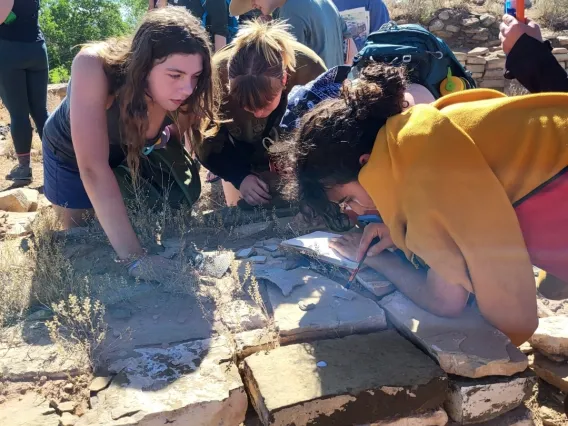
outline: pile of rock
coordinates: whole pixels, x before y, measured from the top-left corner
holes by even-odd
[[[499,30],[500,20],[497,16],[490,14],[478,14],[472,13],[459,9],[442,9],[436,12],[435,18],[429,22],[428,29],[437,36],[443,39],[451,45],[473,46],[481,44],[499,45]]]
[[[36,217],[39,209],[50,204],[37,190],[26,188],[19,188],[6,191],[0,192],[0,235],[5,238],[16,238],[27,235],[31,232],[31,226]]]
[[[506,56],[504,52],[498,48],[478,47],[466,53],[460,52],[454,52],[457,59],[464,67],[472,73],[472,77],[477,81],[479,87],[484,88],[489,88],[503,91],[507,85],[507,81],[504,76],[505,72]],[[553,48],[553,54],[564,69],[568,68],[568,49],[563,47]]]

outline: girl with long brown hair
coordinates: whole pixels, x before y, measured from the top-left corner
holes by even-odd
[[[141,155],[156,146],[176,144],[180,147],[180,162],[186,158],[181,141],[192,142],[199,138],[206,123],[216,122],[214,92],[214,72],[211,66],[211,50],[209,38],[199,21],[182,8],[167,8],[150,12],[145,16],[133,38],[113,39],[85,46],[74,59],[67,96],[45,125],[43,137],[45,195],[54,205],[65,229],[79,225],[88,211],[93,209],[118,256],[117,261],[126,265],[130,273],[139,276],[147,269],[167,269],[166,261],[156,256],[147,256],[129,221],[124,201],[113,170],[124,162],[129,166],[134,182],[141,165]],[[198,176],[194,175],[192,184],[200,185]]]

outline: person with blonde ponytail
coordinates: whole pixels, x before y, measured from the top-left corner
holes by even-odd
[[[222,179],[227,205],[234,206],[243,198],[242,207],[270,204],[274,194],[274,175],[270,171],[268,148],[279,136],[278,126],[286,110],[288,94],[292,87],[308,83],[326,70],[325,64],[313,51],[297,42],[289,32],[286,24],[276,21],[266,23],[254,19],[244,24],[231,44],[215,54],[212,65],[219,71],[222,95],[221,117],[224,121],[216,135],[203,141],[196,149],[199,159],[206,168]]]
[[[173,162],[179,161],[186,174],[192,170],[192,161],[182,144],[198,140],[204,127],[216,120],[215,75],[211,65],[211,49],[209,37],[198,20],[183,8],[173,7],[148,12],[133,37],[109,40],[84,46],[74,59],[67,96],[49,118],[43,131],[44,189],[46,197],[53,203],[64,228],[80,226],[86,214],[93,210],[117,255],[117,262],[123,265],[131,275],[146,279],[153,270],[161,273],[151,277],[168,280],[175,267],[172,262],[159,256],[150,256],[142,246],[130,222],[115,171],[128,167],[134,183],[138,181],[138,173],[155,150],[172,152]],[[200,184],[198,173],[184,177],[193,190],[198,193]]]

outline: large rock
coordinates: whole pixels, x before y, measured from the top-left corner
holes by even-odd
[[[568,356],[568,316],[562,315],[558,316],[552,316],[540,319],[538,328],[529,340],[529,342],[533,348],[539,349],[549,354],[555,355]]]
[[[448,398],[445,404],[445,408],[449,416],[456,422],[460,424],[473,424],[491,420],[496,418],[518,407],[532,395],[532,390],[536,381],[536,376],[530,371],[509,378],[497,377],[491,377],[473,380],[454,377],[449,380],[449,387]]]
[[[160,426],[170,423],[195,426],[224,425],[239,425],[244,421],[248,403],[246,394],[235,364],[231,362],[232,354],[225,339],[220,338],[195,341],[166,348],[147,348],[135,350],[137,357],[116,361],[110,367],[111,372],[118,372],[109,388],[97,394],[99,402],[94,410],[81,417],[77,425],[98,425],[102,426],[129,425]]]
[[[495,419],[482,423],[481,423],[476,426],[536,426],[537,424],[534,417],[532,411],[528,409],[525,405],[522,405],[517,408]],[[538,425],[542,424],[539,421]]]
[[[511,344],[509,338],[486,322],[482,317],[477,309],[473,307],[467,307],[459,318],[442,318],[421,309],[403,295],[397,292],[384,298],[379,303],[387,313],[388,317],[399,331],[413,341],[434,358],[447,373],[473,378],[495,375],[502,376],[510,376],[525,370],[528,365],[528,359],[518,348]]]
[[[0,210],[11,212],[18,212],[20,213],[34,211],[37,209],[39,192],[37,190],[25,188],[14,189],[0,192]]]
[[[269,300],[272,307],[274,321],[280,335],[280,341],[284,344],[303,342],[311,340],[333,337],[340,337],[352,334],[365,333],[387,329],[386,317],[384,311],[372,300],[346,289],[334,281],[317,273],[306,270],[306,278],[303,285],[295,288],[287,298],[278,287],[269,286],[267,290]],[[307,311],[300,308],[312,304],[316,306],[312,309]]]
[[[530,366],[541,379],[556,387],[568,395],[568,363],[556,363],[537,351],[533,354],[529,356]]]
[[[389,420],[385,420],[368,425],[369,426],[445,426],[448,422],[448,415],[442,408],[435,410],[411,415],[406,417]]]
[[[244,379],[256,410],[264,425],[338,425],[374,423],[396,417],[405,417],[416,412],[436,409],[442,404],[447,388],[447,379],[439,367],[420,351],[393,330],[383,332],[281,347],[269,352],[259,352],[245,359],[244,366]]]
[[[21,381],[31,381],[43,376],[53,380],[63,380],[86,372],[90,369],[84,357],[63,352],[59,347],[51,342],[44,327],[32,330],[30,325],[26,323],[3,330],[0,339],[0,380]],[[25,335],[27,342],[21,337]]]
[[[9,239],[13,239],[27,235],[29,235],[32,231],[32,226],[37,216],[37,212],[12,212],[7,214],[5,226],[5,238]],[[2,212],[0,212],[1,217]]]
[[[33,392],[29,392],[20,398],[11,399],[5,402],[0,405],[0,425],[5,426],[59,426],[60,418],[54,411],[49,409],[49,402],[42,396]],[[53,414],[44,414],[49,412]]]

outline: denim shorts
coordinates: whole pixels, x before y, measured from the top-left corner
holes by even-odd
[[[42,145],[43,149],[44,183],[44,195],[52,204],[73,209],[90,209],[93,207],[83,185],[77,165],[63,161],[54,154],[51,147],[44,140]]]

